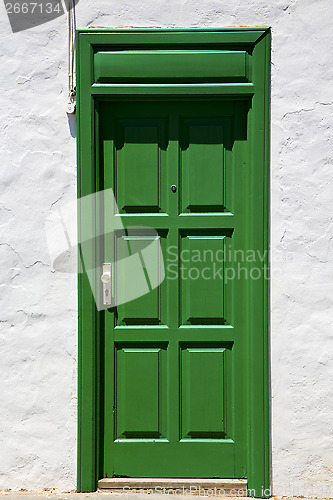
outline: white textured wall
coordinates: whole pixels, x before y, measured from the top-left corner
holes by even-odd
[[[77,8],[78,25],[113,26],[273,26],[272,72],[272,319],[272,453],[274,494],[333,496],[333,276],[332,258],[333,158],[332,132],[333,122],[333,0],[276,0],[228,1],[206,0],[125,0],[105,1],[81,0]],[[75,126],[69,124],[64,110],[67,88],[67,30],[65,17],[24,32],[12,34],[2,4],[0,10],[0,105],[1,109],[0,214],[0,337],[1,341],[0,468],[0,488],[76,488],[76,344],[77,330],[76,277],[52,272],[47,253],[42,223],[53,205],[76,197]]]

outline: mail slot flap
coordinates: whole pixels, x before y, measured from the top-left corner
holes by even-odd
[[[99,83],[126,82],[181,81],[186,82],[197,81],[247,81],[246,62],[247,53],[243,51],[195,51],[171,50],[145,51],[137,50],[135,51],[100,51],[95,53],[94,60],[95,82]]]

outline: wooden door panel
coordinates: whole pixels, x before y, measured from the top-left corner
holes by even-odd
[[[210,118],[194,119],[190,119],[182,118],[180,123],[181,153],[181,163],[180,168],[182,196],[182,212],[219,212],[224,211],[225,169],[225,156],[223,136],[224,136],[224,124],[223,120],[217,121]]]
[[[116,390],[115,436],[117,440],[126,439],[153,439],[161,438],[165,429],[167,413],[165,406],[166,391],[165,362],[165,349],[160,347],[144,347],[138,343],[138,347],[130,346],[122,347],[116,346],[115,378]]]
[[[116,250],[116,259],[122,258],[127,252],[131,256],[138,256],[138,267],[140,275],[143,273],[143,286],[146,287],[147,293],[131,301],[125,302],[117,307],[115,326],[167,325],[167,318],[166,314],[168,283],[164,281],[162,273],[164,274],[163,262],[159,260],[164,258],[156,248],[156,244],[160,245],[163,252],[165,253],[168,242],[167,237],[167,232],[161,230],[159,235],[158,233],[150,234],[149,228],[144,229],[132,228],[127,228],[127,235],[122,235],[117,239],[118,253]],[[123,272],[114,274],[113,279],[120,285],[121,283],[121,289],[126,289],[133,284],[133,271],[129,268],[129,273]],[[162,281],[161,286],[156,285]]]
[[[180,250],[182,269],[180,286],[181,290],[181,294],[180,311],[183,325],[210,324],[224,324],[224,259],[225,252],[224,235],[215,236],[206,234],[204,235],[197,233],[196,235],[190,234],[182,235]]]
[[[167,441],[162,439],[153,441],[142,439],[140,446],[133,440],[124,440],[116,442],[114,448],[114,468],[118,471],[130,471],[132,477],[146,477],[148,471],[152,475],[148,477],[161,477],[160,473],[164,470],[163,477],[178,478],[215,478],[220,477],[231,478],[235,477],[235,469],[233,460],[229,459],[234,456],[234,443],[229,440],[225,440],[222,447],[221,442],[217,440],[206,440],[199,442],[199,440],[183,440],[177,443]],[[221,473],[221,464],[223,468],[223,473]],[[191,460],[188,459],[190,454]],[[209,460],[205,459],[209,456]]]
[[[181,351],[181,367],[182,389],[181,407],[182,439],[190,438],[191,439],[222,439],[226,437],[225,416],[225,377],[224,373],[225,363],[225,348],[207,348],[203,347],[183,347]]]
[[[166,123],[165,119],[134,118],[132,119],[120,119],[116,121],[115,167],[117,188],[116,193],[117,204],[120,212],[130,213],[141,212],[158,212],[163,210],[161,196],[161,187],[160,183],[161,171],[165,171]]]

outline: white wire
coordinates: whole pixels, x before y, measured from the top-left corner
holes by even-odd
[[[69,0],[68,17],[68,37],[69,41],[68,52],[68,68],[69,90],[69,95],[72,99],[75,95],[75,35],[76,23],[75,4],[75,0]]]

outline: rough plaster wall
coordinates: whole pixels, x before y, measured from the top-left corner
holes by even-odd
[[[67,489],[75,487],[76,463],[76,323],[77,313],[75,276],[52,272],[48,256],[44,231],[44,221],[52,206],[64,200],[76,199],[76,183],[75,140],[71,134],[64,108],[67,89],[67,63],[66,59],[67,35],[65,18],[32,30],[12,34],[2,5],[0,31],[0,114],[1,118],[0,175],[0,351],[1,376],[0,431],[0,488],[40,488],[53,486]]]
[[[332,250],[333,227],[331,215],[333,182],[331,171],[333,151],[330,129],[333,125],[333,32],[331,28],[333,5],[331,0],[254,0],[250,1],[144,0],[99,1],[81,0],[77,9],[78,26],[115,26],[273,26],[272,72],[272,239],[272,452],[274,494],[333,496],[333,321]],[[0,182],[1,322],[0,327],[2,376],[0,429],[1,435],[0,488],[39,488],[43,487],[74,488],[76,479],[76,277],[52,272],[46,250],[43,221],[53,204],[74,199],[76,191],[75,166],[75,124],[69,125],[64,110],[66,99],[66,54],[67,34],[65,17],[28,31],[12,34],[2,5],[0,22],[1,66],[1,157]]]

